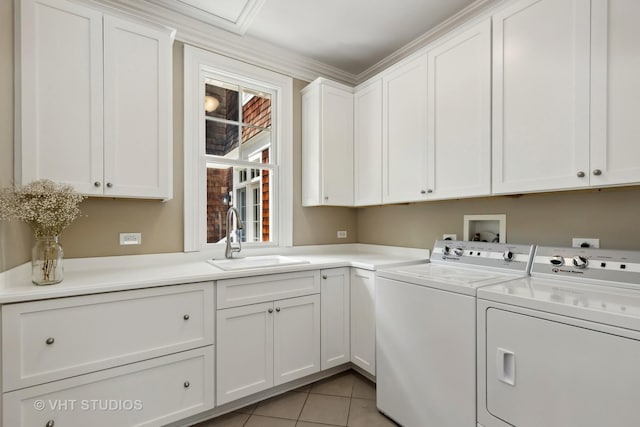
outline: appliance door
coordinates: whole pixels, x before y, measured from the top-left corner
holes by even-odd
[[[638,408],[640,384],[640,337],[637,332],[549,315],[535,316],[536,312],[526,311],[529,315],[496,308],[487,308],[486,313],[486,402],[481,402],[493,416],[511,425],[519,427],[604,427],[619,427],[640,426],[640,412]]]
[[[475,297],[468,296],[378,277],[376,281],[376,340],[377,382],[377,405],[380,411],[405,427],[437,426],[442,427],[474,427],[476,423],[475,360]]]

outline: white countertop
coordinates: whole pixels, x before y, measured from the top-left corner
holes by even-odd
[[[68,259],[64,259],[64,279],[60,284],[45,286],[34,286],[31,281],[31,263],[29,262],[0,274],[0,304],[107,292],[170,285],[288,272],[339,267],[353,267],[371,270],[428,261],[430,250],[359,244],[335,245],[305,246],[289,248],[274,248],[258,250],[243,250],[240,256],[270,255],[277,254],[293,257],[309,262],[305,264],[261,268],[237,271],[225,271],[209,264],[206,260],[212,257],[211,253],[200,252]]]

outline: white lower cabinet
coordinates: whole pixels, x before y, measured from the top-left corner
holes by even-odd
[[[350,285],[351,293],[350,297],[351,317],[351,362],[370,374],[375,376],[376,372],[375,365],[375,349],[376,345],[375,336],[375,272],[353,268],[351,271],[351,281]]]
[[[213,345],[154,359],[11,392],[3,394],[3,426],[20,427],[47,426],[83,427],[142,426],[161,426],[213,408],[214,396]]]
[[[217,404],[220,405],[316,372],[320,371],[320,296],[316,294],[306,296],[224,309],[217,311]]]
[[[351,360],[350,351],[350,280],[349,267],[321,270],[321,285],[321,369],[326,369],[346,363]]]

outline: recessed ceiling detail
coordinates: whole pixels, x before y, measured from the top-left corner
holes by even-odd
[[[240,35],[244,35],[262,6],[266,0],[147,0],[151,3],[157,4],[173,11],[199,20],[234,33]]]

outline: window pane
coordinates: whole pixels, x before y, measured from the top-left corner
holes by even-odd
[[[204,103],[206,116],[226,120],[239,122],[239,88],[235,85],[230,84],[213,80],[207,80],[205,86],[205,98]]]
[[[242,242],[271,242],[270,217],[270,199],[271,195],[270,178],[270,170],[258,168],[234,167],[225,165],[207,164],[207,242],[226,244],[227,231],[226,226],[226,216],[230,206],[237,206],[244,226],[238,234]],[[234,234],[233,241],[237,240]]]
[[[265,129],[271,127],[271,98],[269,94],[265,94],[255,91],[244,90],[243,95],[243,104],[242,113],[243,118],[242,123]]]
[[[238,125],[228,124],[210,120],[206,120],[205,124],[206,138],[206,154],[238,158],[238,153],[230,155],[230,153],[239,146],[239,129]]]

